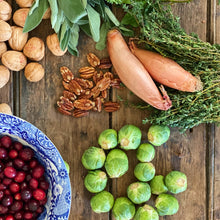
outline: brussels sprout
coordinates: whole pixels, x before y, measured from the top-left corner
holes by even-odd
[[[149,142],[155,146],[159,146],[163,144],[168,140],[170,135],[170,131],[169,127],[162,125],[152,125],[149,129],[147,134]]]
[[[144,143],[142,144],[138,147],[136,155],[138,160],[142,162],[149,162],[153,160],[155,156],[155,150],[153,146],[151,144],[147,143]]]
[[[135,213],[135,206],[128,198],[124,197],[121,197],[116,199],[112,210],[114,216],[116,220],[128,220],[132,219]]]
[[[157,209],[158,214],[161,216],[168,215],[172,215],[176,213],[177,213],[178,209],[179,209],[179,205],[178,201],[174,196],[167,194],[160,194],[157,198],[155,202],[155,206]]]
[[[95,195],[91,198],[90,203],[91,207],[94,212],[99,213],[109,212],[112,208],[114,203],[114,199],[113,195],[109,192],[105,191],[102,191]]]
[[[65,167],[66,165],[66,167],[68,175],[70,171],[69,164],[65,161],[64,161]]]
[[[107,184],[107,178],[108,180],[106,173],[100,170],[96,170],[94,171],[89,171],[89,172],[86,176],[84,180],[84,184],[88,191],[92,192],[93,193],[97,193],[103,191]]]
[[[117,178],[123,175],[127,172],[128,168],[128,158],[126,154],[126,153],[119,149],[113,149],[108,153],[105,164],[105,168],[107,173],[110,177],[111,178]]]
[[[98,139],[98,142],[101,147],[106,150],[111,149],[117,146],[118,142],[117,141],[117,132],[113,129],[106,129],[108,130],[104,130],[100,135]]]
[[[164,193],[166,193],[168,190],[165,184],[164,183],[164,176],[160,175],[155,176],[151,181],[150,184],[152,194],[154,194],[158,195]]]
[[[83,154],[82,159],[82,163],[85,168],[89,170],[92,170],[101,168],[104,164],[106,157],[104,150],[100,148],[95,147],[91,146],[93,147],[89,147]]]
[[[150,181],[155,175],[155,168],[153,164],[151,163],[138,163],[135,168],[134,170],[134,174],[137,179],[141,181]]]
[[[120,148],[125,149],[123,150],[137,149],[140,144],[141,140],[141,135],[142,137],[141,130],[139,128],[133,125],[125,125],[119,130],[118,135],[118,141],[120,144]]]
[[[151,196],[151,191],[150,187],[148,183],[139,182],[135,182],[135,183],[130,184],[127,189],[127,193],[128,197],[132,202],[136,204],[140,204],[149,200]]]
[[[181,172],[177,171],[171,171],[170,174],[169,172],[165,178],[165,184],[170,192],[175,194],[185,191],[187,188],[187,178],[185,174]]]
[[[139,207],[134,217],[134,220],[159,220],[159,216],[155,209],[149,205],[145,204],[143,207]]]

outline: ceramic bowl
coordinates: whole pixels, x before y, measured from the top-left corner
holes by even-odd
[[[14,140],[16,140],[27,146],[31,147],[35,152],[35,155],[38,159],[45,167],[46,176],[50,184],[47,196],[48,200],[44,211],[38,218],[38,220],[67,220],[69,215],[71,203],[71,188],[69,176],[63,159],[57,149],[54,145],[45,134],[36,127],[30,123],[24,120],[17,117],[0,113],[0,137],[4,135],[8,135]]]

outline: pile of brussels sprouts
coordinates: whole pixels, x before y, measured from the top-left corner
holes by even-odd
[[[178,211],[179,207],[178,200],[171,194],[176,194],[185,191],[187,187],[187,178],[184,173],[177,171],[172,171],[165,176],[159,175],[155,175],[155,166],[150,162],[154,159],[155,153],[155,149],[153,146],[159,146],[163,144],[169,139],[170,133],[170,129],[166,126],[156,125],[152,125],[149,129],[147,134],[149,143],[141,143],[142,134],[140,129],[133,125],[124,125],[118,132],[113,129],[104,130],[100,135],[98,139],[98,143],[102,148],[91,146],[82,154],[82,164],[89,171],[84,180],[84,184],[87,190],[92,193],[95,193],[90,202],[92,210],[97,213],[109,212],[112,208],[113,217],[117,220],[129,220],[133,218],[135,220],[158,220],[159,216],[172,215]],[[134,170],[134,174],[138,181],[129,185],[127,189],[127,197],[120,197],[115,199],[111,193],[105,190],[107,184],[108,178],[118,178],[125,174],[128,170],[129,164],[127,154],[122,150],[133,150],[137,149],[136,154],[137,158],[139,161]],[[155,208],[145,203],[150,199],[152,194],[156,194]],[[135,205],[141,205],[136,211]]]

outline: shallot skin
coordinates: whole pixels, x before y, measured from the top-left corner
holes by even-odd
[[[181,91],[190,92],[194,92],[202,90],[203,87],[201,82],[200,79],[194,76],[183,68],[177,63],[176,62],[157,53],[150,51],[142,49],[137,48],[133,41],[131,41],[130,44],[130,49],[133,54],[139,59],[151,76],[154,80],[162,84],[167,86]]]
[[[122,82],[124,83],[126,87],[143,100],[154,107],[161,110],[168,110],[172,105],[170,100],[165,91],[164,94],[165,98],[163,98],[159,91],[154,82],[144,67],[138,59],[132,54],[120,32],[115,29],[109,31],[107,37],[107,47],[110,58],[114,68]]]

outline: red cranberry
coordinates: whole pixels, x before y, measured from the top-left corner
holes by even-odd
[[[6,177],[10,178],[14,178],[16,175],[16,170],[12,167],[7,167],[4,169],[4,173]]]
[[[36,200],[31,199],[28,203],[28,209],[33,212],[37,211],[37,210],[39,206],[39,202]]]
[[[0,160],[0,171],[1,173],[4,169],[4,165]]]
[[[5,190],[6,188],[6,186],[4,184],[0,183],[0,190]]]
[[[4,220],[4,217],[0,216],[0,220]]]
[[[33,191],[33,197],[37,200],[42,200],[46,197],[46,193],[41,189],[37,189]]]
[[[19,169],[23,169],[22,168],[25,164],[25,162],[19,158],[15,158],[17,159],[14,159],[14,166]]]
[[[10,210],[11,210],[15,212],[17,212],[22,209],[23,205],[23,202],[21,201],[13,201],[15,202],[11,205]]]
[[[30,169],[28,164],[25,164],[22,168],[23,171],[28,172]]]
[[[9,195],[5,195],[2,200],[2,205],[6,207],[12,205],[13,201],[13,197]]]
[[[6,214],[8,211],[8,207],[7,207],[2,204],[0,204],[0,214]]]
[[[30,161],[34,155],[34,151],[32,149],[28,148],[26,148],[22,149],[19,153],[19,157],[23,160],[26,161]]]
[[[2,182],[3,184],[7,186],[11,184],[13,180],[8,178],[4,178]]]
[[[30,199],[31,199],[32,195],[32,193],[30,189],[26,188],[27,189],[23,189],[21,192],[21,196],[22,200],[26,201]]]
[[[4,192],[5,195],[11,195],[11,193],[9,189],[5,189]]]
[[[38,161],[34,158],[35,159],[32,159],[29,163],[30,168],[33,168],[37,166],[38,165]]]
[[[40,181],[39,186],[40,188],[46,191],[49,187],[49,183],[45,180],[41,180],[43,181]]]
[[[45,199],[39,201],[40,205],[45,205],[47,202],[47,197],[43,198]]]
[[[38,184],[40,184],[37,182],[39,181],[33,178],[31,178],[29,182],[29,185],[31,189],[37,189],[38,188]]]
[[[13,147],[15,150],[20,151],[23,147],[23,145],[19,142],[15,141],[14,143],[13,141]]]
[[[6,220],[14,220],[14,217],[12,215],[8,215],[5,219]]]
[[[43,212],[44,208],[43,206],[40,206],[37,210],[36,212],[40,214],[41,213]]]
[[[44,167],[41,165],[39,165],[35,167],[32,172],[32,176],[37,179],[43,176],[44,174]]]
[[[16,213],[15,214],[14,216],[16,220],[20,220],[23,219],[23,212],[20,211]]]
[[[20,185],[21,190],[26,189],[28,185],[27,184],[26,182],[22,182]]]
[[[4,148],[8,148],[12,145],[12,141],[10,137],[8,136],[3,136],[0,140],[1,146],[6,147]]]
[[[0,201],[3,197],[4,195],[4,193],[1,189],[0,194]]]
[[[9,187],[10,190],[13,194],[18,192],[20,189],[20,185],[18,183],[12,182]]]
[[[29,212],[25,212],[24,215],[24,219],[27,219],[28,220],[33,218],[33,213],[28,211]]]
[[[4,172],[3,170],[0,174],[0,181],[4,178],[5,178]]]
[[[5,165],[5,167],[12,167],[13,165],[13,161],[7,161]]]
[[[14,180],[19,183],[23,182],[26,176],[25,172],[23,171],[18,171],[16,176],[15,176]]]
[[[5,159],[8,155],[7,150],[5,148],[1,147],[0,148],[0,159]]]
[[[8,154],[11,159],[15,159],[18,155],[18,154],[17,150],[13,149],[9,151],[9,154]]]
[[[26,178],[25,178],[28,183],[31,179],[32,178],[31,174],[26,175]]]
[[[14,196],[14,199],[17,200],[21,200],[21,194],[20,193],[16,193]]]

